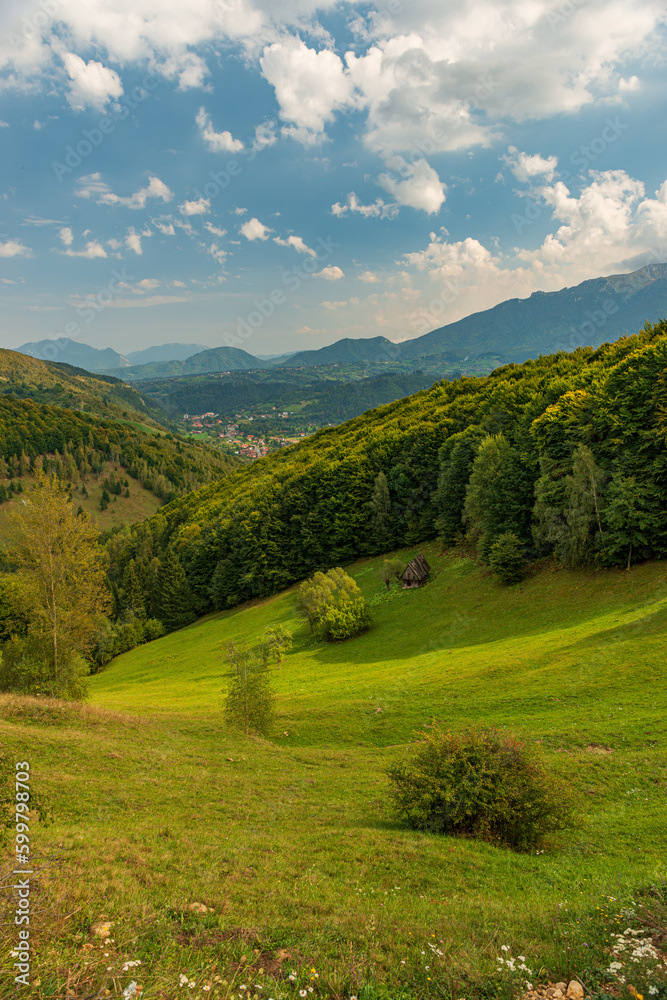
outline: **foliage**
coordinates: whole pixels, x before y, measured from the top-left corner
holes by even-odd
[[[489,565],[500,581],[508,585],[519,582],[523,579],[525,568],[525,562],[520,541],[516,534],[512,532],[506,532],[498,537],[490,548],[489,559]]]
[[[292,649],[293,643],[293,633],[281,624],[266,627],[265,632],[264,645],[266,649],[265,659],[274,659],[280,670],[283,657]]]
[[[227,648],[227,660],[231,669],[224,707],[225,720],[231,727],[243,729],[246,735],[253,731],[261,735],[267,735],[273,718],[274,710],[274,697],[271,689],[269,673],[259,647],[251,647],[243,643],[230,643]]]
[[[342,568],[334,568],[325,573],[319,572],[301,585],[297,594],[297,607],[308,622],[312,633],[321,639],[328,641],[339,641],[352,637],[367,629],[370,624],[370,611],[367,603],[355,581]]]
[[[12,646],[11,669],[15,673],[5,674],[4,683],[12,676],[33,677],[41,692],[57,696],[76,697],[81,694],[79,659],[94,647],[99,622],[112,606],[107,586],[102,551],[97,542],[97,532],[85,516],[78,516],[70,499],[53,474],[49,478],[40,472],[34,488],[18,509],[12,512],[17,540],[14,556],[19,566],[20,590],[19,595],[29,619],[29,633],[25,640],[15,639]],[[25,690],[25,679],[20,689]]]
[[[390,590],[390,585],[392,581],[400,578],[404,568],[404,564],[399,558],[395,558],[385,559],[379,570],[380,579],[386,584],[387,590]]]
[[[528,551],[533,538],[537,552],[553,551],[557,558],[575,567],[595,559],[613,565],[627,565],[629,541],[611,545],[607,510],[614,519],[614,476],[632,477],[652,494],[651,506],[667,505],[667,455],[664,414],[667,322],[595,349],[582,348],[496,369],[487,377],[446,382],[363,415],[339,427],[323,429],[296,446],[279,451],[198,492],[178,499],[146,525],[123,533],[110,544],[112,584],[119,591],[126,566],[133,559],[140,564],[146,607],[152,605],[150,559],[163,560],[168,546],[175,545],[198,610],[221,609],[277,592],[324,566],[341,565],[383,550],[387,539],[379,530],[389,523],[395,547],[417,544],[439,534],[449,544],[465,523],[484,561],[498,536],[513,531]],[[663,558],[667,553],[667,531],[654,517],[641,531],[637,558]],[[392,514],[387,523],[386,491],[381,484],[382,525],[370,503],[384,474]]]
[[[468,728],[458,733],[437,729],[419,734],[421,742],[408,759],[387,769],[393,801],[398,816],[412,828],[445,834],[476,837],[520,850],[539,845],[548,832],[571,825],[573,817],[572,798],[536,760],[534,749],[512,737],[492,729]]]

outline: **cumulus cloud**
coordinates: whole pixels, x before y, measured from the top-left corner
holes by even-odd
[[[336,281],[341,279],[344,277],[344,273],[340,267],[335,265],[331,265],[324,267],[321,271],[313,273],[313,277],[320,277],[330,281]]]
[[[149,176],[149,184],[128,196],[119,196],[112,192],[108,185],[103,181],[99,172],[95,172],[80,179],[81,186],[74,192],[77,196],[87,198],[94,198],[99,204],[116,205],[135,210],[143,209],[148,199],[160,199],[165,203],[173,198],[173,193],[158,177]]]
[[[143,251],[141,241],[142,234],[136,233],[134,229],[130,229],[125,238],[125,244],[127,248],[138,255],[142,255]]]
[[[109,101],[119,98],[123,92],[123,86],[117,73],[100,62],[92,60],[87,63],[79,56],[70,52],[64,54],[63,59],[66,70],[72,82],[66,98],[75,112],[89,108],[102,111]]]
[[[179,205],[179,211],[186,216],[192,216],[203,215],[210,211],[210,199],[201,197],[195,201],[191,200],[186,200],[183,204]]]
[[[338,202],[332,205],[331,210],[333,215],[340,218],[347,214],[348,212],[361,214],[364,217],[395,218],[399,210],[398,205],[394,203],[390,204],[385,203],[383,199],[379,198],[373,203],[364,205],[358,198],[355,192],[351,192],[344,203]]]
[[[250,241],[258,239],[264,241],[268,239],[271,229],[263,224],[255,217],[253,217],[244,223],[240,228],[240,233]]]
[[[65,246],[70,246],[73,241],[73,235],[71,227],[64,227],[60,229],[58,234],[61,241]]]
[[[377,275],[369,270],[366,270],[358,276],[359,280],[365,283],[378,283],[380,279]]]
[[[275,129],[275,122],[269,121],[257,125],[255,129],[255,135],[253,143],[253,149],[259,151],[275,144],[277,140]]]
[[[81,257],[87,259],[102,258],[106,258],[107,254],[102,245],[97,240],[87,242],[83,250],[76,251],[69,248],[59,252],[65,255],[72,257]]]
[[[216,226],[208,221],[204,223],[204,228],[208,231],[214,235],[221,237],[225,236],[227,234],[227,230],[221,228]]]
[[[199,128],[204,142],[208,149],[214,152],[228,152],[232,153],[240,151],[244,148],[244,143],[240,140],[234,139],[232,135],[229,131],[215,132],[212,126],[210,118],[203,107],[200,108],[196,117],[196,122]]]
[[[287,134],[306,144],[322,140],[324,125],[332,119],[336,110],[351,105],[353,90],[353,84],[339,56],[328,49],[317,50],[309,48],[300,38],[289,37],[266,47],[260,61],[262,72],[267,81],[273,86],[279,106],[281,119],[287,123],[283,130]]]
[[[7,258],[18,256],[31,256],[32,251],[19,242],[13,240],[9,240],[3,243],[0,243],[0,257]]]
[[[515,146],[510,146],[506,155],[501,158],[518,180],[525,183],[539,177],[548,182],[552,181],[556,173],[558,162],[557,156],[543,157],[539,154],[529,154],[519,151]]]
[[[425,159],[418,159],[409,163],[399,156],[389,158],[387,165],[391,170],[400,173],[402,179],[396,179],[395,174],[382,173],[378,180],[400,205],[406,205],[430,214],[437,214],[446,198],[444,183],[440,180],[436,172]]]
[[[160,286],[161,282],[157,279],[153,279],[145,278],[136,283],[134,288],[142,293],[146,291],[151,291]]]
[[[298,252],[313,257],[317,256],[316,251],[306,245],[306,244],[301,236],[291,235],[284,240],[277,237],[274,238],[274,242],[279,245],[293,248]]]
[[[174,226],[172,222],[156,221],[152,224],[164,235],[169,236],[175,236],[175,231]]]

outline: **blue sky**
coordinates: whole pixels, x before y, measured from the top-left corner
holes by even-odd
[[[0,18],[0,147],[1,153],[0,292],[3,304],[2,347],[61,335],[125,352],[171,341],[237,346],[258,354],[318,347],[344,336],[407,339],[510,297],[548,291],[667,258],[667,118],[664,105],[665,14],[661,3],[589,0],[481,2],[477,0],[382,0],[382,4],[272,0],[5,0]]]

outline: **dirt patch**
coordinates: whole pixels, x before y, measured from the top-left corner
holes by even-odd
[[[598,755],[608,755],[613,753],[613,749],[609,747],[599,744],[594,743],[589,745],[585,749],[589,752]]]

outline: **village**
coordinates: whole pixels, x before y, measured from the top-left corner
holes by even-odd
[[[276,432],[276,421],[289,420],[292,415],[287,411],[279,411],[273,406],[270,413],[252,414],[236,413],[234,423],[228,418],[221,418],[217,413],[208,412],[197,415],[182,414],[183,432],[187,435],[200,436],[210,444],[215,444],[225,452],[249,461],[260,458],[301,440],[317,429],[316,425],[296,431],[292,426],[286,434]],[[257,433],[253,433],[249,426],[253,421],[258,423]]]

